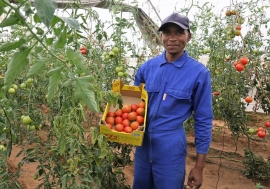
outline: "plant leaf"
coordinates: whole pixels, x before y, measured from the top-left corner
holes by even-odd
[[[46,66],[46,63],[50,60],[46,59],[39,59],[38,61],[37,59],[35,63],[28,72],[26,77],[28,78],[39,74],[43,71],[44,71],[44,70]]]
[[[58,147],[60,155],[63,155],[66,149],[66,142],[64,137],[63,134],[61,134],[60,139],[58,141],[57,147]]]
[[[76,78],[75,91],[75,96],[81,100],[92,110],[96,112],[98,112],[97,104],[95,99],[94,92],[88,88],[90,84],[87,80],[79,78]]]
[[[34,5],[37,11],[37,13],[39,17],[45,25],[49,28],[50,26],[51,21],[54,16],[54,13],[57,7],[55,1],[51,0],[35,0],[34,3]]]
[[[61,75],[60,75],[62,68],[63,67],[58,67],[54,69],[49,71],[48,74],[49,78],[50,76],[49,82],[48,91],[48,95],[47,99],[50,103],[53,98],[58,86],[60,82]]]
[[[22,38],[18,40],[18,41],[6,43],[0,46],[0,52],[7,51],[11,51],[9,50],[15,49],[19,47],[26,42],[26,40]]]
[[[60,35],[57,41],[55,42],[54,47],[57,48],[64,48],[66,44],[67,40],[66,34],[67,32],[66,26],[63,31]]]
[[[0,27],[12,26],[13,25],[18,23],[19,21],[19,20],[18,16],[14,15],[11,15],[11,16],[5,19],[0,23]]]
[[[76,19],[72,18],[63,17],[57,16],[61,19],[70,26],[70,27],[75,29],[78,30],[80,29],[80,25],[78,21]]]
[[[10,87],[14,80],[16,76],[19,76],[22,70],[27,66],[29,62],[28,57],[29,52],[30,54],[31,48],[28,48],[21,52],[18,52],[14,53],[10,60],[9,64],[8,62],[7,70],[5,74],[4,83],[7,87],[8,88]]]
[[[72,49],[68,48],[66,51],[66,55],[67,59],[71,62],[70,63],[75,65],[84,72],[86,73],[87,72],[87,68],[86,67],[83,63],[83,58],[80,53],[79,51],[73,51]]]

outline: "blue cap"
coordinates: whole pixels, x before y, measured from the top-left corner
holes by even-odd
[[[174,13],[170,15],[162,21],[161,25],[158,31],[162,31],[164,29],[164,25],[168,23],[173,23],[177,25],[185,30],[191,29],[189,27],[189,21],[188,17],[184,16],[185,15],[181,15],[178,13]]]

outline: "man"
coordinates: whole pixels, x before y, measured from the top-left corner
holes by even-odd
[[[144,139],[142,146],[136,148],[135,157],[135,164],[133,189],[183,189],[185,177],[185,162],[187,151],[186,135],[182,123],[194,113],[194,118],[195,122],[194,126],[197,157],[196,163],[194,167],[190,172],[188,177],[187,188],[199,189],[203,181],[203,171],[205,164],[206,155],[210,145],[212,133],[212,122],[213,116],[212,107],[211,80],[209,70],[202,64],[188,56],[187,52],[184,50],[191,37],[188,18],[177,13],[173,13],[164,20],[159,29],[165,50],[162,54],[147,61],[141,65],[136,74],[135,79],[135,86],[145,82],[145,88],[148,93],[148,108],[146,128]]]

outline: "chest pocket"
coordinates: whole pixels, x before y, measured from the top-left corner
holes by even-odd
[[[162,101],[160,105],[160,109],[161,113],[166,115],[175,114],[182,116],[188,111],[190,111],[190,109],[192,105],[191,93],[190,92],[173,89],[167,89],[164,96],[163,95]]]

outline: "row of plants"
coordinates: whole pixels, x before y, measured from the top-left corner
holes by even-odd
[[[32,178],[40,181],[39,188],[130,188],[121,169],[126,165],[131,163],[130,156],[133,147],[107,142],[104,136],[99,134],[98,124],[106,103],[122,105],[122,97],[111,91],[111,86],[114,79],[120,78],[126,83],[132,83],[135,71],[140,64],[148,58],[160,53],[151,49],[137,47],[135,43],[126,37],[126,31],[138,32],[135,21],[126,19],[123,15],[122,8],[116,1],[108,1],[108,9],[113,19],[109,22],[105,22],[100,19],[98,12],[90,8],[82,8],[79,2],[68,4],[62,11],[62,16],[56,14],[57,4],[52,0],[35,0],[31,2],[27,0],[20,0],[12,1],[0,0],[0,15],[4,20],[0,23],[1,33],[11,34],[0,42],[0,88],[0,175],[2,188],[22,187],[18,181],[22,165],[27,163],[38,162],[37,172]],[[207,65],[212,75],[214,116],[223,119],[232,132],[237,147],[238,137],[245,136],[250,144],[254,135],[248,125],[249,118],[246,113],[246,109],[251,102],[255,102],[254,112],[262,108],[267,115],[269,111],[269,86],[268,82],[269,68],[269,20],[265,15],[269,9],[269,3],[264,0],[252,0],[245,3],[233,3],[224,8],[219,16],[213,12],[213,5],[206,3],[201,6],[191,1],[190,7],[178,10],[184,14],[189,15],[192,9],[197,9],[196,13],[191,19],[191,29],[193,38],[186,48],[192,57],[199,59],[201,55],[207,54],[209,58]],[[264,180],[269,178],[270,169],[267,161],[247,149],[245,157],[243,174],[252,178]],[[12,145],[25,146],[19,154],[24,156],[23,160],[19,163],[17,172],[11,172],[7,164],[7,159],[12,152]],[[137,62],[136,66],[131,65],[126,55],[136,58]],[[269,130],[264,128],[265,136],[262,140],[269,142]],[[259,160],[262,166],[254,168]],[[255,94],[248,94],[255,89]],[[262,127],[257,124],[254,128]],[[136,7],[134,2],[134,12]]]

